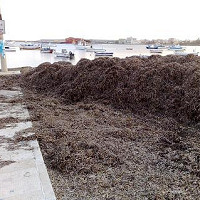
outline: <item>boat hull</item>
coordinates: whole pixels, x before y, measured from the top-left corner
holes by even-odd
[[[55,56],[57,57],[70,58],[70,55],[67,53],[56,53]]]
[[[199,53],[197,52],[192,53],[194,52],[191,53],[181,52],[176,52],[173,54],[182,56],[193,55],[198,56]]]
[[[41,48],[39,47],[20,47],[20,50],[39,50]]]
[[[53,53],[53,49],[41,49],[41,53]]]
[[[150,53],[162,53],[164,51],[161,49],[153,49],[155,50],[152,49],[151,48]]]
[[[5,52],[16,52],[16,49],[4,49]]]
[[[113,55],[113,53],[111,52],[95,52],[95,56],[100,57],[112,57]]]
[[[158,49],[158,47],[145,47],[148,49]]]
[[[85,52],[105,52],[107,50],[103,49],[96,49],[90,48],[85,50],[87,51]]]
[[[185,50],[185,48],[181,46],[171,46],[167,49],[170,50]]]
[[[41,51],[41,53],[53,53],[53,49],[52,51]]]
[[[78,50],[85,50],[91,48],[89,46],[77,45],[76,48]]]
[[[59,58],[59,57],[62,58],[66,58],[73,59],[74,57],[74,53],[67,53],[69,52],[65,53],[61,53],[57,52],[56,51],[55,56]]]
[[[167,49],[167,47],[163,45],[149,45],[145,47],[148,49]]]

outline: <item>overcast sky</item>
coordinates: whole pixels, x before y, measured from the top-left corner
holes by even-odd
[[[199,22],[200,16],[200,0],[54,0],[1,0],[1,7],[3,19],[5,20],[6,26],[6,33],[4,36],[5,39],[23,39],[27,40],[48,39],[62,39],[71,36],[76,37],[80,37],[88,39],[114,39],[125,38],[131,36],[140,39],[146,38],[151,39],[161,38],[163,39],[172,37],[180,39],[197,39],[200,35],[200,26]]]

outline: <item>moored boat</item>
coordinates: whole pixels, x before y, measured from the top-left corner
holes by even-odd
[[[156,45],[147,45],[146,48],[149,49],[158,49],[158,46]]]
[[[163,45],[156,45],[152,44],[154,45],[147,45],[146,48],[149,49],[166,49],[167,47]]]
[[[164,45],[158,45],[158,49],[167,49],[168,47]]]
[[[171,45],[173,46],[169,46],[168,50],[184,50],[185,48],[179,45]]]
[[[164,51],[161,49],[150,49],[150,53],[162,53]]]
[[[140,54],[139,57],[142,58],[146,58],[150,57],[150,55],[146,55]]]
[[[172,49],[172,51],[177,52],[184,52],[186,50],[184,49]]]
[[[55,56],[57,57],[70,58],[70,59],[74,58],[74,52],[73,54],[70,50],[69,53],[66,49],[62,49],[62,51],[60,52],[55,52]]]
[[[15,47],[5,46],[4,49],[5,52],[16,52],[16,48]]]
[[[87,45],[76,45],[76,49],[79,50],[86,50],[92,47],[89,46]]]
[[[23,44],[20,46],[20,50],[39,50],[40,48],[40,46],[32,44]]]
[[[105,52],[106,50],[102,48],[103,49],[98,48],[100,49],[96,48],[88,48],[87,47],[86,52]]]
[[[95,56],[100,57],[112,57],[113,56],[113,52],[95,52]]]
[[[133,48],[127,47],[126,50],[133,50]]]
[[[175,51],[174,54],[177,55],[183,56],[192,55],[198,56],[199,52],[187,52]]]
[[[84,46],[78,45],[80,46],[76,46],[76,49],[79,50],[86,50],[86,47]]]
[[[54,50],[49,47],[42,47],[41,49],[41,53],[53,53]]]

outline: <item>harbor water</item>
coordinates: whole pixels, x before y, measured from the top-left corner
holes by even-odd
[[[16,47],[16,52],[6,52],[6,54],[7,64],[8,68],[15,68],[27,66],[36,67],[40,64],[44,62],[48,62],[53,63],[59,61],[68,61],[75,65],[80,59],[85,58],[92,60],[95,59],[95,53],[93,52],[88,52],[84,50],[78,50],[75,45],[67,44],[56,44],[56,46],[52,47],[55,51],[59,52],[63,49],[67,49],[67,51],[72,51],[75,55],[75,57],[71,60],[67,58],[56,57],[54,53],[41,53],[40,50],[20,50],[19,47]],[[96,44],[92,46],[94,47],[92,48],[102,48],[106,50],[106,52],[113,52],[113,57],[125,58],[128,57],[136,55],[152,55],[148,49],[146,49],[146,45],[128,45],[106,44]],[[185,52],[194,52],[192,51],[200,52],[200,47],[198,46],[187,46]],[[160,54],[156,53],[157,55],[161,55],[164,56],[169,54],[173,54],[173,51],[167,50],[164,49],[162,53]]]

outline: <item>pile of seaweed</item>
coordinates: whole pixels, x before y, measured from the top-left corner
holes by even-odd
[[[110,104],[121,109],[129,109],[134,112],[141,113],[150,113],[168,116],[175,118],[180,122],[197,124],[200,120],[200,58],[192,55],[184,56],[178,56],[170,55],[165,57],[159,56],[151,56],[147,58],[142,58],[135,56],[123,59],[117,58],[98,58],[94,60],[82,59],[74,66],[68,62],[44,63],[23,76],[23,80],[27,88],[31,88],[39,92],[63,98],[66,103],[73,103],[81,101],[96,101]]]
[[[0,89],[7,90],[15,90],[17,86],[18,88],[19,86],[20,74],[14,74],[10,75],[1,75],[0,78]]]

